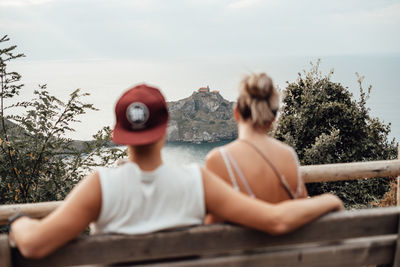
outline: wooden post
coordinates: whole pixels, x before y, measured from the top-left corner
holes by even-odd
[[[8,218],[18,213],[24,213],[34,218],[39,218],[44,217],[60,205],[63,201],[55,201],[51,202],[32,203],[22,204],[0,205],[0,225],[7,224]]]
[[[307,183],[350,180],[381,177],[394,177],[400,174],[400,160],[386,160],[382,161],[357,162],[347,163],[343,163],[329,164],[300,166],[300,172],[306,184]]]

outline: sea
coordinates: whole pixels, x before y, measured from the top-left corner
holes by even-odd
[[[235,100],[237,96],[237,85],[245,74],[262,71],[268,73],[280,89],[284,89],[288,82],[294,82],[303,71],[311,68],[310,61],[314,64],[320,59],[320,69],[323,76],[333,70],[332,81],[342,83],[353,95],[354,99],[358,99],[360,94],[356,73],[364,77],[362,85],[365,90],[372,85],[370,96],[367,102],[371,115],[378,118],[385,123],[391,123],[390,139],[394,138],[398,142],[400,138],[400,122],[399,118],[400,110],[400,54],[361,54],[359,55],[331,55],[318,57],[298,56],[261,56],[251,59],[232,57],[223,59],[199,58],[182,58],[174,60],[157,60],[153,61],[126,59],[121,60],[109,59],[63,60],[31,60],[24,58],[10,64],[8,70],[17,71],[23,76],[22,81],[25,85],[18,98],[11,100],[5,104],[31,99],[39,84],[47,84],[47,89],[54,95],[65,101],[73,90],[79,88],[90,95],[84,98],[84,102],[93,103],[99,110],[89,112],[79,118],[81,122],[70,125],[77,131],[68,133],[68,137],[79,140],[90,140],[93,134],[104,126],[114,126],[113,110],[116,100],[127,88],[139,83],[147,83],[161,88],[168,101],[175,101],[189,96],[200,87],[208,85],[212,90],[218,90],[223,97],[231,101]],[[204,163],[204,157],[213,148],[225,143],[223,141],[211,144],[203,144],[199,145],[182,143],[173,143],[167,144],[163,152],[165,161],[184,163],[195,162]],[[15,110],[17,114],[25,111]]]
[[[166,143],[162,151],[163,161],[167,163],[175,165],[178,164],[188,164],[193,163],[204,164],[206,155],[213,149],[217,147],[222,146],[232,141],[233,140],[228,140],[224,141],[220,141],[211,143],[198,144],[171,142]]]

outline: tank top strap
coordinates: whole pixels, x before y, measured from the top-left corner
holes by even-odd
[[[226,151],[226,155],[227,155],[230,162],[234,168],[240,179],[250,197],[254,198],[256,197],[252,190],[251,189],[243,173],[232,155],[227,149]]]
[[[237,191],[240,191],[240,189],[238,185],[234,174],[230,163],[227,157],[226,153],[227,153],[225,149],[222,147],[220,147],[219,150],[224,161],[226,167],[232,184],[234,189]]]
[[[275,174],[278,178],[281,184],[291,199],[293,199],[297,198],[295,194],[294,195],[290,188],[290,187],[285,177],[281,174],[280,173],[275,166],[264,154],[259,148],[252,143],[246,140],[242,139],[237,139],[240,141],[247,144],[248,145],[254,149],[264,160],[271,168]]]

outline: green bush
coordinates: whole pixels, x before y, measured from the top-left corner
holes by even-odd
[[[366,104],[372,86],[368,87],[367,92],[363,89],[362,82],[363,78],[357,74],[360,92],[360,99],[356,101],[348,90],[340,84],[331,81],[332,71],[327,75],[323,76],[319,69],[320,60],[315,64],[311,64],[311,69],[307,72],[300,73],[296,82],[289,83],[283,93],[283,105],[277,128],[274,133],[275,137],[291,145],[297,152],[302,165],[393,159],[396,155],[395,139],[389,141],[390,124],[384,124],[377,118],[372,118]],[[366,205],[381,198],[388,189],[388,180],[376,179],[365,180],[311,184],[306,185],[311,196],[325,192],[332,192],[343,199],[347,207],[354,207],[360,205]]]
[[[66,133],[74,131],[69,125],[73,122],[77,122],[79,116],[90,110],[95,110],[92,104],[83,103],[81,99],[88,95],[77,90],[71,93],[69,98],[65,103],[49,93],[45,85],[40,86],[34,93],[33,100],[12,104],[8,103],[11,98],[16,98],[24,85],[20,83],[21,77],[17,72],[8,71],[7,64],[11,61],[22,57],[25,55],[14,53],[16,46],[2,47],[9,39],[6,35],[0,39],[0,74],[1,90],[0,99],[1,103],[0,110],[0,168],[0,204],[13,203],[21,203],[58,200],[62,200],[75,184],[94,167],[112,164],[117,159],[124,155],[124,151],[116,148],[105,148],[109,143],[111,130],[105,127],[95,135],[93,141],[87,142],[77,142],[65,137]],[[23,109],[23,113],[15,111]]]

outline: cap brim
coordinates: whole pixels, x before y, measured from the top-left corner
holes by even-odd
[[[112,139],[115,144],[126,145],[144,145],[153,143],[157,141],[163,137],[166,133],[167,128],[167,124],[162,124],[152,128],[148,128],[143,131],[137,131],[127,130],[117,123],[114,128],[113,135]]]

